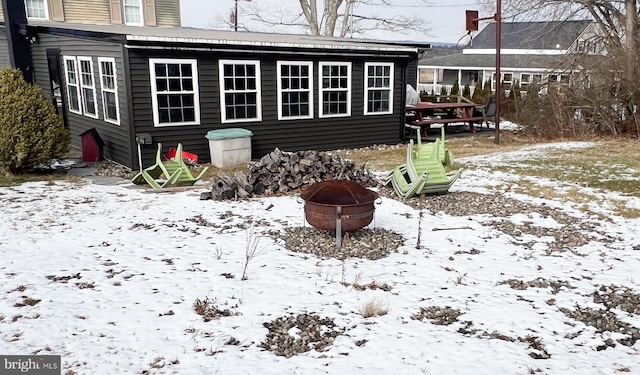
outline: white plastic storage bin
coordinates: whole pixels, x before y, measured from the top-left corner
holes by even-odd
[[[241,164],[251,162],[251,137],[253,133],[247,129],[237,128],[227,128],[225,129],[212,130],[207,133],[206,137],[209,141],[211,161],[212,165],[219,168],[235,166]]]

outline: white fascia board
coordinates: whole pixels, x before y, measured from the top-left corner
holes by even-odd
[[[205,44],[220,45],[267,47],[302,48],[313,49],[322,48],[336,50],[354,50],[384,52],[403,52],[418,53],[418,47],[397,46],[369,44],[365,43],[359,44],[354,43],[350,44],[299,43],[272,41],[227,40],[219,39],[197,38],[170,37],[146,36],[142,35],[126,35],[128,41],[158,42],[171,43]]]
[[[517,49],[501,49],[501,55],[564,55],[568,53],[566,49],[550,50],[539,50]],[[473,55],[484,55],[491,54],[495,55],[496,51],[495,49],[464,49],[462,54]]]
[[[451,66],[444,66],[422,65],[418,65],[418,69],[432,69],[455,70],[466,70],[464,71],[473,70],[479,70],[490,71],[494,71],[497,69],[494,67],[473,67],[461,66],[457,67]],[[511,68],[507,66],[501,66],[501,72],[545,72],[543,73],[555,71],[548,68]]]

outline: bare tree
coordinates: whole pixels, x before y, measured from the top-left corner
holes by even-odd
[[[299,8],[260,4],[258,0],[244,3],[239,12],[239,20],[238,29],[243,30],[249,30],[244,20],[251,20],[256,26],[254,31],[266,31],[276,29],[289,32],[316,35],[342,37],[365,37],[373,31],[383,31],[404,34],[415,32],[426,36],[429,30],[426,21],[414,15],[390,15],[389,8],[395,5],[392,0],[298,0]],[[414,0],[413,4],[408,5],[408,9],[424,7],[428,7],[428,0]],[[231,28],[233,19],[227,20],[218,16],[216,24]]]
[[[570,62],[574,65],[566,67],[573,71],[582,70],[581,77],[589,80],[587,85],[575,85],[572,91],[571,105],[585,107],[585,103],[592,107],[591,114],[596,127],[601,127],[614,134],[633,131],[640,137],[640,127],[636,119],[636,112],[640,103],[640,91],[639,50],[640,36],[638,32],[639,17],[637,0],[503,0],[503,21],[562,21],[576,19],[591,19],[599,31],[589,42],[598,47],[599,57],[585,53],[572,54]],[[495,0],[481,0],[484,11],[495,8]]]

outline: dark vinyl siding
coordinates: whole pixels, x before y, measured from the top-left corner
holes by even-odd
[[[238,127],[251,130],[254,134],[252,138],[252,158],[259,158],[277,147],[286,151],[295,151],[309,149],[324,150],[400,142],[400,129],[403,119],[403,97],[404,88],[402,84],[403,71],[406,67],[406,60],[399,58],[395,61],[390,58],[330,56],[322,57],[314,56],[304,57],[296,54],[295,59],[285,55],[262,55],[249,52],[244,54],[193,52],[182,51],[180,58],[198,60],[201,124],[196,125],[153,127],[153,120],[149,68],[148,64],[149,58],[176,58],[174,53],[148,50],[130,50],[132,98],[137,133],[152,133],[153,145],[143,146],[144,166],[151,164],[154,158],[158,141],[163,143],[164,153],[177,142],[181,142],[185,150],[198,154],[201,162],[210,162],[209,146],[205,136],[209,130]],[[261,65],[262,109],[262,122],[221,123],[218,63],[219,59],[259,60]],[[313,81],[314,115],[312,119],[296,120],[277,120],[277,103],[276,68],[278,60],[312,61],[314,65]],[[352,87],[351,117],[319,118],[318,61],[352,62]],[[394,114],[364,116],[364,62],[394,62]]]
[[[411,86],[415,89],[417,89],[418,79],[418,61],[419,60],[415,59],[410,62],[409,63],[407,67],[406,78],[406,84],[412,85]]]
[[[135,161],[134,148],[131,143],[132,138],[128,112],[123,54],[123,46],[119,44],[69,37],[40,34],[38,38],[38,43],[32,46],[33,59],[35,76],[35,82],[46,94],[50,96],[50,87],[46,52],[46,48],[59,48],[61,56],[61,66],[64,74],[64,56],[83,56],[92,58],[98,116],[98,120],[68,111],[68,102],[64,102],[67,114],[72,146],[81,147],[80,134],[91,128],[95,128],[105,143],[104,150],[105,158],[130,167],[137,165]],[[115,58],[117,77],[120,125],[105,122],[104,117],[98,57]],[[66,94],[66,77],[63,86]]]
[[[6,34],[6,30],[4,26],[0,26],[0,69],[3,68],[10,67],[11,65],[9,54],[8,43]],[[1,6],[0,9],[1,11]]]
[[[181,24],[180,9],[180,5],[179,1],[175,0],[156,0],[155,9],[156,7],[156,19],[158,27],[179,27]]]

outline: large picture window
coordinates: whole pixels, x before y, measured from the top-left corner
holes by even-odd
[[[155,126],[190,125],[199,124],[200,118],[198,84],[197,61],[190,59],[150,59],[150,67],[153,113]]]
[[[92,58],[90,57],[79,57],[77,58],[79,69],[80,85],[82,108],[83,114],[89,117],[98,118],[96,94]]]
[[[372,114],[391,114],[393,111],[393,63],[365,63],[365,115]]]
[[[48,19],[48,9],[47,0],[25,0],[25,9],[27,18],[40,19]]]
[[[67,95],[68,101],[69,111],[74,113],[81,114],[80,102],[80,98],[77,66],[75,57],[64,56],[63,58],[65,70],[65,75],[67,90]]]
[[[319,66],[320,86],[320,117],[350,116],[351,111],[351,63],[325,62],[320,62]]]
[[[310,62],[296,62],[278,61],[277,65],[278,75],[277,89],[278,91],[278,119],[292,119],[313,118],[313,87],[312,78],[313,64]]]
[[[124,16],[124,20],[126,25],[137,26],[143,26],[143,21],[142,0],[123,0]]]
[[[220,60],[219,64],[220,72],[220,78],[222,117],[222,122],[236,122],[261,121],[261,90],[260,65],[259,61]]]
[[[118,125],[120,124],[117,81],[115,59],[111,58],[98,58],[102,97],[104,120],[111,123]]]

